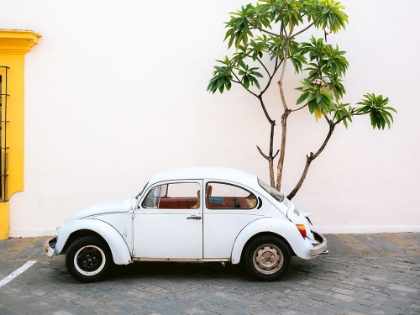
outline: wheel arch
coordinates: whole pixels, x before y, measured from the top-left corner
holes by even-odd
[[[80,229],[82,230],[77,230],[70,234],[63,248],[62,252],[67,252],[67,250],[71,243],[73,243],[75,240],[84,236],[94,236],[100,239],[105,242],[108,247],[108,249],[110,249],[108,244],[104,238],[98,233],[92,230],[86,229]]]
[[[304,242],[297,228],[293,225],[280,219],[266,218],[261,218],[250,223],[240,232],[235,240],[232,250],[231,259],[232,264],[238,264],[242,261],[242,257],[246,246],[256,238],[265,235],[271,235],[280,238],[289,248],[292,255],[296,255],[295,249],[298,242],[293,242],[296,244],[291,244],[290,240],[296,239],[300,241]]]
[[[69,222],[60,227],[57,244],[55,250],[56,255],[60,254],[66,251],[70,244],[80,237],[89,235],[98,237],[106,243],[111,252],[114,263],[118,265],[125,265],[132,262],[129,248],[123,237],[121,235],[114,227],[100,220],[94,219],[83,219]]]
[[[244,254],[246,249],[251,242],[257,238],[265,236],[273,236],[278,238],[284,242],[288,247],[292,256],[296,256],[296,255],[289,243],[283,236],[273,232],[264,231],[266,232],[261,232],[254,235],[250,238],[248,240],[243,247],[241,253],[241,260],[242,262],[244,258]]]

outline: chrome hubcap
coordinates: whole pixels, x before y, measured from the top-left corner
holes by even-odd
[[[258,271],[263,274],[272,274],[278,271],[282,267],[284,260],[283,254],[281,250],[276,246],[272,244],[264,244],[257,248],[254,253],[253,258],[254,265],[257,270]]]

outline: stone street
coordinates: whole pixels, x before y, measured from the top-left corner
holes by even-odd
[[[343,234],[327,235],[330,254],[307,261],[294,257],[290,271],[282,280],[274,282],[259,282],[251,280],[240,267],[220,264],[135,263],[129,266],[119,267],[104,281],[91,284],[83,284],[75,281],[67,272],[63,255],[49,259],[42,251],[45,238],[25,238],[0,241],[0,281],[6,278],[29,261],[37,261],[31,267],[8,282],[0,282],[0,315],[19,314],[43,314],[60,315],[83,314],[144,314],[149,315],[183,314],[187,315],[198,314],[259,314],[263,315],[280,314],[420,314],[420,233],[384,234]]]

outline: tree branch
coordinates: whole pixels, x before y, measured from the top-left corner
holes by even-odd
[[[306,104],[296,109],[290,110],[291,112],[295,112],[300,110],[308,106],[308,103],[306,103]]]
[[[325,115],[323,115],[326,120],[330,126],[332,124],[332,120],[330,119],[324,114]]]
[[[259,95],[258,95],[250,90],[251,89],[246,89],[242,82],[234,72],[232,70],[232,73],[235,77],[237,80],[237,81],[232,80],[232,82],[238,83],[248,92],[254,96],[258,98],[259,98]]]
[[[263,33],[265,33],[269,35],[277,37],[281,37],[282,36],[276,33],[272,32],[271,32],[262,28],[260,28],[256,26],[250,22],[250,26],[254,29],[258,30]]]
[[[329,125],[329,130],[327,135],[323,143],[316,153],[313,155],[313,159],[315,159],[321,154],[328,143],[334,131],[335,125],[331,123]]]
[[[352,109],[349,113],[338,120],[334,122],[333,121],[334,126],[338,124],[345,119],[351,116],[356,115],[362,115],[367,114],[371,111],[369,111],[365,113],[357,113],[355,108],[352,108]]]
[[[305,166],[302,175],[294,189],[291,191],[287,197],[290,200],[294,197],[301,187],[307,175],[310,166],[313,160],[314,160],[322,153],[329,141],[334,131],[335,125],[333,122],[329,123],[329,130],[327,135],[323,143],[316,153],[315,154],[311,152],[307,157]]]
[[[271,84],[275,74],[276,74],[281,65],[283,61],[282,59],[279,64],[275,66],[274,70],[273,71],[272,75],[269,75],[269,81],[267,83],[266,87],[261,91],[260,95],[264,94],[267,90]]]
[[[269,71],[265,65],[261,60],[260,58],[257,58],[257,60],[260,64],[265,70],[270,77],[271,75]]]
[[[267,120],[268,120],[270,124],[274,123],[275,125],[275,121],[271,119],[271,118],[267,110],[264,102],[262,98],[262,95],[259,95],[258,98],[260,102],[260,104]]]
[[[274,141],[274,137],[276,121],[272,119],[271,118],[267,110],[264,102],[262,98],[262,95],[259,95],[260,104],[266,117],[266,118],[270,124],[270,131],[269,150],[269,154],[268,156],[264,154],[258,146],[256,147],[263,156],[265,158],[269,161],[269,166],[270,182],[272,186],[273,188],[275,184],[274,175],[274,167],[273,162],[275,157],[277,156],[278,152],[278,150],[274,156],[273,155]]]
[[[257,145],[258,146],[256,146],[260,154],[267,160],[269,160],[269,156],[268,156],[262,152],[261,148]]]
[[[296,194],[301,187],[307,175],[310,165],[313,160],[313,153],[311,152],[309,156],[307,155],[306,163],[302,174],[300,179],[296,186],[287,196],[287,197],[290,201]]]
[[[299,35],[307,30],[313,26],[316,22],[317,21],[314,21],[311,23],[306,27],[300,31],[299,31],[296,33],[290,36],[290,38],[295,37],[298,35]]]
[[[286,102],[286,101],[283,88],[283,82],[285,74],[286,66],[287,62],[287,58],[289,49],[289,41],[290,40],[286,39],[285,49],[284,50],[283,65],[279,81],[278,82],[282,104],[285,111],[289,110],[288,109]]]

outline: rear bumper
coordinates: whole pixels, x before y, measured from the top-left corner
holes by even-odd
[[[55,252],[54,250],[57,242],[57,238],[54,236],[47,240],[44,244],[44,253],[50,258],[54,256]]]
[[[320,242],[321,243],[317,245],[310,249],[311,255],[313,257],[317,256],[327,251],[327,240],[323,235],[316,232],[312,231],[316,240]]]

